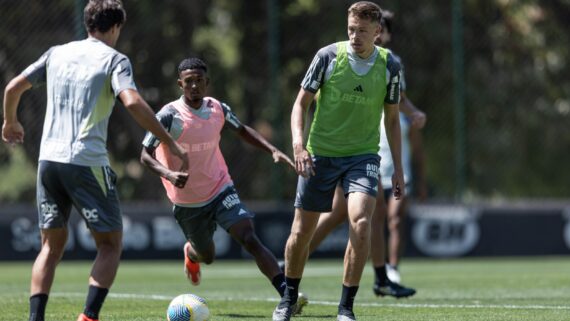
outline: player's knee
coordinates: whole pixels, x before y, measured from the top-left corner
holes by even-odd
[[[103,243],[99,243],[97,246],[97,250],[99,254],[107,256],[111,256],[120,257],[122,250],[122,244],[120,243],[108,242],[110,243],[104,242]]]
[[[204,256],[203,255],[201,262],[202,262],[208,265],[212,263],[213,263],[214,259],[214,255],[212,254],[208,254]]]
[[[215,257],[215,246],[213,241],[209,244],[193,244],[193,250],[188,252],[190,260],[206,264],[210,264],[214,261]]]
[[[370,229],[370,220],[367,218],[362,217],[358,219],[351,224],[352,228],[357,236],[363,239],[365,239],[369,237]]]
[[[249,231],[246,231],[246,232],[242,234],[240,242],[249,252],[255,251],[259,246],[260,245],[260,241],[259,240],[253,231],[253,230]]]

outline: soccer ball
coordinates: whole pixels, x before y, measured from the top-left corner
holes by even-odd
[[[174,298],[170,303],[167,310],[167,321],[208,321],[210,315],[206,300],[194,294],[183,294]]]

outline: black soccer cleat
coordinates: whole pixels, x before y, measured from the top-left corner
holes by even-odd
[[[403,298],[413,296],[416,292],[416,290],[412,288],[408,288],[401,285],[388,280],[383,284],[375,283],[373,287],[373,291],[376,296],[392,296],[396,298]]]
[[[339,311],[337,317],[337,321],[356,321],[356,318],[353,312],[354,311],[349,310],[345,308],[344,309],[339,307]]]

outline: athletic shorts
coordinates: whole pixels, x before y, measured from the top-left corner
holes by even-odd
[[[312,156],[314,167],[315,175],[305,178],[299,175],[295,203],[295,207],[308,211],[321,212],[330,212],[332,209],[334,191],[337,184],[341,185],[346,194],[354,192],[362,192],[370,195],[376,197],[378,190],[378,179],[380,156],[372,154],[344,157],[332,157]]]
[[[96,232],[122,231],[122,219],[116,187],[116,175],[109,166],[83,166],[47,161],[39,161],[37,184],[37,197],[39,225],[40,229],[59,228],[67,226],[72,207],[74,206],[86,223],[88,228]]]
[[[197,252],[202,253],[208,251],[213,238],[214,231],[216,230],[216,223],[227,231],[235,224],[240,221],[246,219],[252,219],[255,215],[245,208],[241,202],[235,188],[230,186],[217,196],[211,202],[204,206],[196,208],[174,205],[173,212],[176,220],[183,231],[186,238]]]

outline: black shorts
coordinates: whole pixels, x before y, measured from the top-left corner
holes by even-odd
[[[39,161],[37,184],[37,196],[39,227],[44,229],[65,227],[68,222],[72,206],[74,206],[83,218],[89,228],[97,232],[122,231],[122,219],[116,187],[116,175],[109,166],[83,166],[47,161]]]
[[[254,217],[254,214],[245,208],[241,202],[235,188],[230,186],[217,196],[211,202],[204,206],[195,208],[175,205],[173,209],[174,215],[186,238],[197,252],[202,253],[208,250],[216,228],[216,223],[227,231],[235,224],[244,219],[250,219]]]
[[[311,176],[307,178],[299,176],[295,203],[295,208],[301,208],[304,210],[318,212],[331,212],[334,193],[337,184],[340,184],[346,194],[354,192],[361,192],[376,197],[378,190],[378,177],[380,158],[377,154],[368,154],[363,155],[344,157],[332,157],[312,156],[314,166],[315,176]]]

